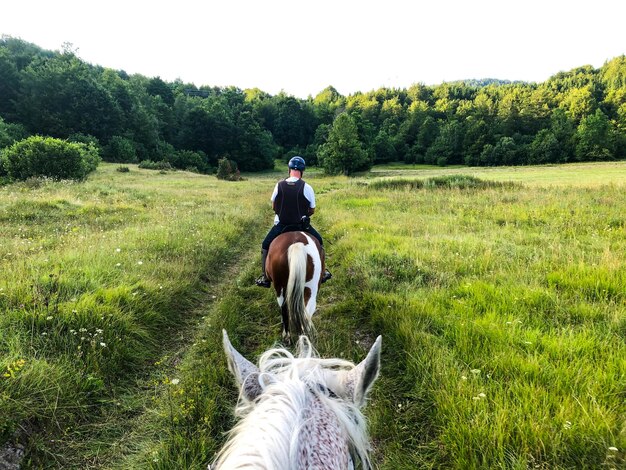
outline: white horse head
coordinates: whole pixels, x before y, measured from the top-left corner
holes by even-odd
[[[357,365],[341,359],[320,359],[306,336],[301,336],[298,342],[296,357],[284,349],[271,349],[262,355],[257,366],[246,359],[233,347],[225,330],[223,340],[229,367],[240,389],[240,395],[236,413],[241,420],[229,433],[229,439],[216,458],[214,469],[305,469],[309,468],[352,469],[356,461],[360,461],[364,469],[370,468],[369,454],[370,446],[364,417],[359,409],[365,404],[367,395],[378,375],[380,367],[381,336],[378,337],[364,360]]]

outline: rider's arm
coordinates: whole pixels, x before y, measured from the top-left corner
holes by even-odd
[[[305,197],[309,202],[310,205],[308,213],[309,217],[310,216],[314,214],[316,205],[315,198],[315,194],[313,189],[310,185],[306,184],[305,183],[304,193]]]
[[[278,213],[276,200],[278,193],[278,182],[275,187],[271,196],[272,207],[274,212],[277,214]]]

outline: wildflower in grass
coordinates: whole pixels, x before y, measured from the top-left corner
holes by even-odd
[[[137,261],[139,262],[136,264],[141,265],[143,264],[143,261]]]
[[[180,379],[176,378],[174,379],[172,379],[171,382],[172,385],[178,385],[180,383]]]
[[[470,372],[475,375],[479,375],[481,372],[481,370],[479,369],[472,369]]]
[[[6,371],[3,375],[3,377],[8,378],[15,377],[15,376],[25,364],[27,360],[21,359],[19,359],[8,365]]]
[[[53,318],[53,316],[48,316],[47,315],[46,320],[52,320]]]
[[[611,447],[608,448],[608,450],[614,452],[618,452],[618,448],[616,447],[611,446]]]
[[[572,423],[569,421],[565,421],[564,426],[563,424],[564,429],[570,429],[572,427]]]
[[[461,375],[461,380],[467,380],[467,377],[463,375],[462,377]]]
[[[121,265],[121,263],[117,263],[116,266],[116,267],[120,267]]]
[[[102,342],[100,342],[100,346],[102,347],[106,347],[106,343]]]
[[[117,253],[121,252],[121,248],[116,248],[116,252],[119,252]]]
[[[480,393],[477,395],[481,398],[486,398],[486,394],[481,392],[482,393]]]

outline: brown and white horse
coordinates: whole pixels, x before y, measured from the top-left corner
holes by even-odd
[[[311,318],[316,309],[317,301],[317,295],[325,267],[321,246],[315,237],[305,232],[299,231],[285,232],[273,240],[269,248],[266,263],[266,274],[273,283],[282,315],[283,339],[289,341],[291,336],[297,337],[302,334],[309,336],[315,334]]]

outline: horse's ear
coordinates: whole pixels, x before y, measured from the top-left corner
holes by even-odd
[[[260,394],[262,390],[258,380],[259,376],[259,369],[239,353],[232,345],[227,334],[226,330],[223,330],[223,345],[227,357],[228,367],[235,379],[243,397],[251,401],[255,399]]]
[[[353,399],[355,404],[360,407],[364,405],[368,393],[378,376],[380,368],[380,361],[382,337],[378,336],[375,342],[368,353],[365,359],[349,372],[348,381],[353,387]]]

